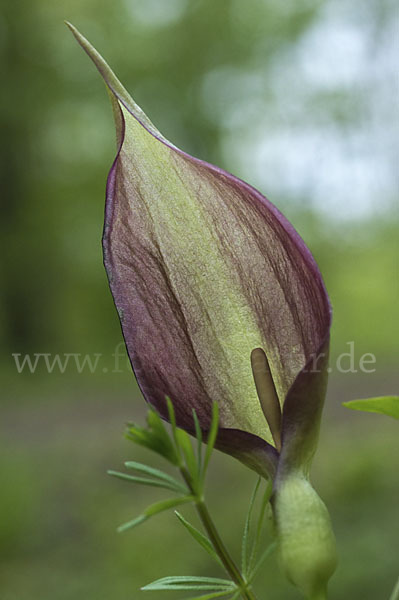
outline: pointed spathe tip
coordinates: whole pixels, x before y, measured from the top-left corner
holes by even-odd
[[[153,135],[158,139],[166,143],[171,147],[174,145],[166,140],[141,109],[135,102],[107,63],[101,55],[87,39],[81,34],[77,28],[68,21],[64,20],[65,24],[70,30],[79,44],[90,58],[100,73],[105,83],[116,100],[120,102],[128,111],[136,119]]]

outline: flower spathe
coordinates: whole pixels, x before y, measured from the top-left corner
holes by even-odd
[[[210,425],[213,401],[218,403],[220,418],[216,447],[236,457],[261,474],[274,478],[275,490],[273,505],[283,563],[288,576],[310,598],[322,598],[327,580],[335,566],[334,541],[329,528],[328,513],[308,482],[308,472],[316,444],[326,385],[331,308],[321,275],[308,248],[289,222],[261,193],[226,171],[188,155],[164,138],[126,91],[102,57],[72,25],[67,25],[98,68],[109,90],[116,124],[118,151],[108,177],[103,242],[104,262],[133,370],[145,399],[167,420],[166,396],[172,400],[178,425],[190,432],[194,431],[193,408],[205,433]],[[308,510],[316,515],[309,528]],[[311,549],[304,553],[304,542]]]
[[[212,402],[219,403],[220,417],[219,447],[256,463],[263,453],[271,465],[276,465],[276,453],[271,432],[260,405],[251,370],[250,356],[253,349],[262,348],[266,354],[279,402],[283,409],[282,438],[298,437],[293,422],[301,420],[301,428],[314,429],[313,423],[302,423],[308,413],[313,414],[323,402],[324,393],[322,389],[309,411],[309,386],[314,386],[314,373],[300,377],[303,369],[328,343],[331,314],[328,298],[320,273],[310,251],[285,217],[258,191],[229,173],[186,154],[165,139],[131,98],[100,55],[76,29],[70,26],[76,38],[95,63],[110,91],[117,129],[118,152],[108,177],[103,247],[105,264],[132,366],[145,399],[167,418],[165,396],[171,397],[179,426],[193,430],[192,411],[194,407],[204,431],[209,426]],[[318,383],[325,378],[323,368],[317,375]]]

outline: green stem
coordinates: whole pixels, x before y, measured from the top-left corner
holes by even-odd
[[[251,590],[248,589],[248,585],[245,581],[234,561],[229,554],[212,520],[208,510],[204,502],[199,500],[196,504],[197,510],[204,527],[217,553],[230,576],[237,586],[241,591],[242,597],[246,600],[257,600]]]
[[[217,554],[221,560],[227,572],[240,591],[242,596],[246,600],[256,600],[255,596],[248,586],[248,585],[224,544],[211,517],[203,498],[198,496],[197,491],[192,489],[191,477],[184,467],[181,467],[181,471],[184,478],[190,489],[196,497],[195,505],[202,523]]]

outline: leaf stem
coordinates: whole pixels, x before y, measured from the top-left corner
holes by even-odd
[[[196,496],[194,502],[201,521],[215,550],[227,572],[240,591],[242,596],[246,600],[257,600],[249,586],[248,582],[244,578],[224,544],[211,517],[203,497]],[[182,475],[193,494],[195,495],[195,492],[192,488],[191,478],[184,466],[180,468]]]

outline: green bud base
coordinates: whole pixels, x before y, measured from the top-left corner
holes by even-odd
[[[273,507],[281,565],[289,580],[300,589],[307,600],[325,600],[327,596],[327,583],[336,568],[337,562],[336,545],[329,515],[327,509],[307,479],[301,474],[291,474],[284,479],[278,482],[273,499]]]

